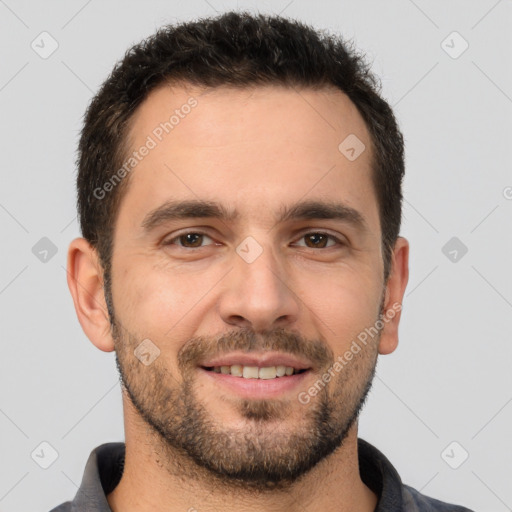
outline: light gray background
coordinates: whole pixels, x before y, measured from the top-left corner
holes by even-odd
[[[2,184],[0,189],[1,257],[0,298],[1,330],[0,387],[0,512],[45,511],[74,496],[90,451],[100,443],[124,440],[120,391],[113,353],[102,353],[90,343],[79,327],[66,283],[66,252],[69,241],[79,235],[75,211],[75,149],[83,113],[92,95],[127,48],[163,24],[238,8],[289,15],[354,39],[359,48],[368,54],[382,80],[384,95],[394,107],[406,139],[407,155],[403,233],[411,242],[410,279],[405,299],[399,350],[381,358],[374,387],[360,422],[360,436],[378,446],[394,464],[405,482],[430,495],[487,512],[512,510],[512,389],[510,320],[512,311],[512,176],[510,160],[512,98],[511,43],[512,2],[508,0],[456,1],[395,0],[391,1],[337,1],[277,0],[273,2],[207,0],[183,1],[44,1],[0,0],[0,149]],[[444,51],[441,43],[455,30],[469,43],[469,48],[455,60]],[[45,30],[60,44],[50,58],[42,59],[30,45]],[[30,456],[46,440],[60,455],[48,469],[42,469]],[[453,236],[459,238],[469,251],[454,263],[441,250]],[[48,237],[59,251],[42,263],[31,250],[42,237]],[[461,445],[444,457],[454,465],[466,450],[470,457],[457,469],[452,469],[440,455],[453,440]],[[450,37],[445,44],[458,52],[463,41]]]

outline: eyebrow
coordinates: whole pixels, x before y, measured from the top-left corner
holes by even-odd
[[[233,222],[240,218],[239,212],[235,209],[229,209],[216,201],[194,200],[169,200],[148,213],[144,218],[141,224],[144,230],[148,232],[169,221],[196,218],[209,218],[216,219],[226,222]],[[301,201],[291,205],[282,205],[275,220],[276,224],[297,220],[314,220],[318,219],[342,221],[351,224],[356,228],[362,231],[370,230],[364,217],[359,211],[340,202],[313,200],[307,201]]]

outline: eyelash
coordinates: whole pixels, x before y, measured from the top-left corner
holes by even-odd
[[[183,232],[172,238],[165,241],[161,244],[165,246],[172,245],[177,245],[181,249],[189,251],[193,250],[197,250],[205,248],[207,246],[202,246],[193,248],[185,247],[172,243],[180,238],[189,234],[193,234],[207,237],[213,240],[207,233],[201,231],[193,230],[189,231]],[[298,239],[302,239],[308,235],[314,234],[319,235],[326,236],[332,240],[333,240],[339,245],[343,246],[345,243],[335,236],[329,233],[321,231],[310,231],[302,234]],[[319,248],[325,250],[336,246],[330,246],[328,247]],[[316,249],[313,247],[304,247],[310,249]],[[208,245],[214,245],[213,243]]]

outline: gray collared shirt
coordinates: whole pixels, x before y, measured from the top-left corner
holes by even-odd
[[[358,447],[360,474],[363,481],[379,498],[377,506],[374,512],[473,512],[465,507],[448,504],[426,496],[408,486],[403,484],[397,472],[390,462],[380,451],[364,440],[358,438]],[[117,486],[123,473],[125,452],[125,443],[104,443],[92,451],[88,459],[80,487],[72,501],[68,501],[54,508],[49,512],[112,512],[106,497]]]

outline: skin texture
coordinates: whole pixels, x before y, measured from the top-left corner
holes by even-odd
[[[140,148],[157,126],[194,96],[198,105],[158,142],[129,175],[130,183],[117,216],[112,263],[113,330],[110,324],[103,289],[103,274],[96,251],[81,237],[69,245],[68,282],[82,328],[96,347],[106,352],[114,350],[122,377],[126,444],[125,470],[120,483],[107,499],[114,512],[137,510],[301,510],[373,511],[377,497],[360,480],[357,458],[357,415],[370,386],[378,354],[389,354],[397,347],[401,303],[408,278],[408,241],[399,236],[394,248],[390,278],[384,284],[378,204],[371,180],[372,144],[363,119],[347,96],[333,89],[297,90],[271,86],[240,90],[224,87],[208,91],[177,84],[155,89],[133,115],[129,139],[133,149]],[[199,368],[209,358],[234,352],[261,355],[270,351],[291,354],[311,367],[298,385],[273,397],[246,397]],[[240,213],[237,221],[212,218],[170,219],[147,231],[142,225],[150,212],[170,200],[213,200]],[[360,212],[365,228],[339,219],[277,220],[282,208],[306,200],[341,203]],[[297,395],[313,386],[361,333],[390,309],[397,311],[371,340],[306,404]],[[350,162],[337,148],[349,134],[355,134],[367,147],[356,160]],[[150,365],[142,364],[133,352],[143,340],[149,340],[161,352]],[[241,247],[262,253],[249,264],[236,249]],[[324,232],[338,239],[314,238]],[[206,236],[182,237],[185,231]]]

